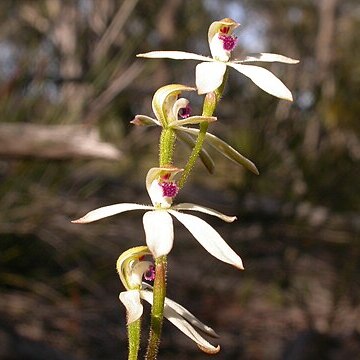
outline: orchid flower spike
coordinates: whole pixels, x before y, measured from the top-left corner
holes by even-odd
[[[273,73],[261,67],[253,65],[243,65],[244,63],[255,62],[278,62],[290,64],[295,64],[300,61],[280,55],[271,53],[262,53],[250,55],[240,59],[230,60],[232,52],[236,44],[237,39],[232,33],[240,24],[229,18],[225,18],[221,20],[213,22],[209,27],[208,36],[209,45],[212,57],[211,58],[193,53],[178,51],[154,51],[137,55],[138,57],[153,58],[167,58],[181,60],[198,60],[202,62],[196,66],[196,86],[199,94],[203,94],[211,92],[218,88],[222,83],[228,65],[249,78],[259,87],[266,92],[279,98],[291,101],[294,100],[290,91]]]
[[[143,222],[146,238],[146,244],[155,258],[168,254],[173,247],[174,233],[172,216],[179,220],[192,234],[199,243],[212,255],[223,262],[231,264],[239,269],[243,269],[242,260],[229,246],[216,230],[203,220],[193,215],[185,214],[179,211],[196,211],[218,217],[227,222],[232,222],[237,218],[234,216],[227,216],[215,210],[205,207],[190,203],[182,203],[175,205],[171,204],[178,191],[178,188],[174,180],[174,176],[181,170],[177,168],[172,168],[153,168],[149,170],[146,179],[146,188],[151,199],[152,205],[143,205],[131,203],[123,203],[102,207],[95,210],[91,211],[81,218],[73,221],[73,223],[89,223],[107,217],[124,212],[134,210],[147,210],[143,217]]]
[[[190,116],[190,108],[189,101],[185,98],[179,98],[180,93],[184,91],[192,91],[196,89],[180,84],[170,84],[162,87],[155,92],[152,102],[152,106],[155,118],[144,115],[136,115],[131,123],[138,126],[160,126],[164,128],[170,127],[174,129],[178,137],[187,145],[192,149],[195,144],[195,139],[198,135],[199,130],[193,127],[189,127],[188,125],[198,124],[202,122],[213,122],[217,120],[217,117],[195,116]],[[242,155],[227,143],[211,133],[207,132],[205,136],[205,143],[209,145],[214,149],[227,158],[238,164],[243,166],[252,172],[258,175],[259,173],[254,163]],[[214,162],[206,150],[202,148],[200,154],[200,159],[211,174],[214,170]]]
[[[120,293],[119,298],[124,305],[127,311],[127,323],[129,324],[139,319],[143,313],[143,306],[141,302],[142,299],[152,304],[153,300],[152,286],[142,281],[148,272],[153,273],[151,281],[157,275],[152,272],[153,266],[152,262],[145,260],[145,256],[151,256],[151,253],[146,246],[139,246],[128,250],[121,255],[117,261],[117,270],[126,291]],[[219,352],[220,346],[215,347],[208,342],[198,331],[215,338],[218,337],[214,330],[200,321],[191,313],[179,304],[166,297],[165,296],[164,309],[164,316],[181,331],[198,345],[200,349],[207,353],[212,354]]]

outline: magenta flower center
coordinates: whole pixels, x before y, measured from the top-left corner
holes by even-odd
[[[171,198],[175,197],[178,192],[178,186],[173,182],[163,182],[159,185],[162,187],[164,197],[171,197]]]
[[[219,34],[218,36],[221,41],[222,39],[223,45],[224,50],[228,51],[232,51],[234,48],[236,44],[237,40],[238,39],[234,36],[223,34]]]
[[[191,112],[191,108],[189,105],[183,108],[180,108],[179,112],[179,116],[184,119],[184,118],[188,118],[190,116]]]
[[[148,269],[144,274],[144,279],[148,281],[153,281],[155,278],[155,269],[154,265],[150,265]]]

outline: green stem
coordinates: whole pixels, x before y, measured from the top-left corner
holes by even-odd
[[[160,140],[159,159],[160,167],[167,166],[172,164],[173,155],[174,151],[176,136],[175,131],[171,128],[163,128],[162,132],[161,133]]]
[[[182,174],[182,175],[178,182],[178,187],[181,188],[183,187],[194,166],[202,148],[206,135],[209,123],[208,122],[204,122],[200,124],[200,131],[198,135],[197,139],[191,154]]]
[[[193,168],[199,155],[206,137],[206,133],[208,128],[209,122],[204,122],[200,124],[199,133],[195,144],[191,154],[180,179],[178,183],[179,188],[183,187]],[[222,81],[222,83],[214,92],[206,94],[204,99],[202,116],[206,116],[210,117],[214,114],[216,107],[221,98],[227,78],[227,70]]]
[[[166,279],[167,259],[165,255],[155,259],[155,277],[153,291],[153,303],[151,315],[151,319],[150,332],[148,346],[146,355],[145,360],[156,360],[158,352],[160,342],[163,320],[164,303],[166,294]]]
[[[128,360],[137,360],[138,358],[138,354],[140,346],[141,321],[141,319],[139,319],[129,324],[128,325],[128,331],[129,347],[129,351]]]

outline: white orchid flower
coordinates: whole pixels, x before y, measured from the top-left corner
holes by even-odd
[[[172,180],[174,175],[182,170],[175,168],[153,168],[149,170],[146,179],[146,187],[152,202],[152,206],[132,203],[124,203],[116,204],[99,208],[88,213],[84,216],[71,222],[76,223],[88,223],[117,214],[133,210],[148,210],[143,217],[143,222],[146,238],[146,243],[155,258],[168,254],[173,247],[174,233],[172,216],[179,220],[192,234],[199,243],[212,255],[223,262],[231,264],[239,269],[243,269],[243,264],[241,258],[232,250],[219,233],[203,220],[195,216],[181,212],[179,211],[196,211],[218,217],[227,222],[233,222],[237,218],[234,216],[227,216],[215,210],[205,207],[190,203],[181,203],[176,205],[172,205],[173,198],[176,196],[178,189],[176,183]]]
[[[152,102],[152,106],[155,118],[144,115],[136,115],[131,123],[138,126],[160,126],[164,128],[173,128],[177,136],[187,145],[192,149],[195,144],[195,139],[198,135],[199,130],[185,125],[192,125],[206,121],[210,123],[216,121],[217,117],[195,116],[190,116],[190,110],[189,101],[185,98],[178,98],[181,92],[186,91],[192,91],[196,89],[180,84],[170,84],[162,87],[155,92]],[[248,159],[227,143],[211,133],[207,132],[205,136],[205,143],[209,145],[214,149],[227,158],[238,164],[243,166],[254,173],[258,175],[259,173],[254,163]],[[213,160],[206,150],[202,148],[199,155],[201,160],[210,173],[213,173],[215,166]]]
[[[143,277],[147,280],[154,280],[155,274],[153,271],[153,264],[149,261],[144,260],[144,257],[151,254],[149,250],[146,246],[140,246],[128,250],[121,255],[117,262],[117,269],[126,291],[120,293],[119,298],[124,305],[127,311],[127,323],[129,324],[139,319],[143,313],[143,306],[141,302],[142,299],[146,301],[152,305],[153,299],[152,287],[148,284],[141,281]],[[213,329],[205,325],[192,314],[182,306],[169,298],[165,297],[164,308],[164,316],[181,331],[198,345],[200,349],[210,354],[215,354],[220,350],[220,346],[215,347],[208,342],[198,331],[199,330],[205,334],[215,338],[218,336]]]
[[[212,56],[211,58],[193,53],[178,51],[154,51],[137,55],[138,57],[153,58],[165,58],[181,60],[198,60],[202,62],[196,66],[196,86],[199,94],[204,94],[216,90],[222,83],[228,65],[249,78],[259,87],[266,92],[277,97],[291,101],[293,100],[290,90],[271,72],[261,67],[253,65],[243,65],[244,63],[255,62],[278,62],[290,64],[295,64],[300,61],[280,55],[271,53],[261,53],[248,56],[242,59],[230,60],[231,54],[236,44],[237,38],[231,34],[240,24],[229,18],[226,18],[219,21],[215,21],[210,25],[208,33],[208,40]]]

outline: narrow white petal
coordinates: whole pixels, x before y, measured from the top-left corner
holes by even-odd
[[[142,315],[143,311],[143,307],[140,300],[140,291],[138,290],[128,290],[130,291],[121,292],[119,296],[120,301],[123,303],[126,308],[127,312],[127,323],[129,324],[139,319]]]
[[[223,262],[231,264],[240,269],[244,269],[241,258],[233,251],[225,241],[219,234],[219,233],[203,220],[195,216],[178,212],[174,210],[169,210],[169,212],[181,222],[192,234],[201,245],[212,255]]]
[[[224,75],[226,70],[226,63],[214,61],[215,62],[202,62],[196,66],[196,86],[199,94],[205,94],[215,90],[222,84]]]
[[[192,325],[208,335],[217,338],[219,337],[217,333],[210,327],[204,324],[185,308],[183,306],[168,298],[165,298],[165,305],[169,306],[170,307],[177,313],[186,320]]]
[[[171,217],[166,210],[153,210],[145,213],[143,217],[143,223],[146,236],[146,242],[149,249],[152,253],[155,258],[160,256],[167,255],[171,251],[173,244],[174,237],[173,222]]]
[[[164,305],[164,316],[175,326],[198,345],[200,349],[209,354],[214,354],[220,351],[220,346],[216,347],[212,345],[199,334],[189,322],[188,322],[179,314],[171,307],[166,303]],[[144,290],[140,290],[141,297],[148,302],[152,305],[153,301],[153,296],[152,292]]]
[[[266,92],[279,98],[291,101],[294,100],[290,91],[282,82],[282,81],[269,71],[263,68],[257,66],[251,65],[247,65],[237,64],[229,62],[228,65],[232,67],[241,73],[248,77],[259,87]]]
[[[151,58],[166,58],[178,60],[194,60],[207,61],[211,61],[213,60],[209,57],[204,56],[193,53],[186,52],[180,51],[154,51],[146,53],[140,54],[135,55],[138,57]]]
[[[128,211],[137,210],[143,210],[150,209],[154,208],[150,206],[131,203],[119,203],[121,204],[116,204],[99,208],[91,211],[82,217],[76,220],[70,221],[73,223],[88,223],[96,221],[100,219],[124,212]]]
[[[190,203],[181,203],[172,207],[172,209],[180,210],[184,210],[197,211],[211,215],[215,216],[229,223],[234,221],[238,218],[235,216],[228,216],[221,213],[213,209]]]
[[[243,59],[235,60],[232,61],[235,63],[258,62],[277,62],[289,64],[295,64],[299,63],[299,60],[293,59],[282,55],[271,53],[259,53],[257,54],[251,54],[247,56]]]

